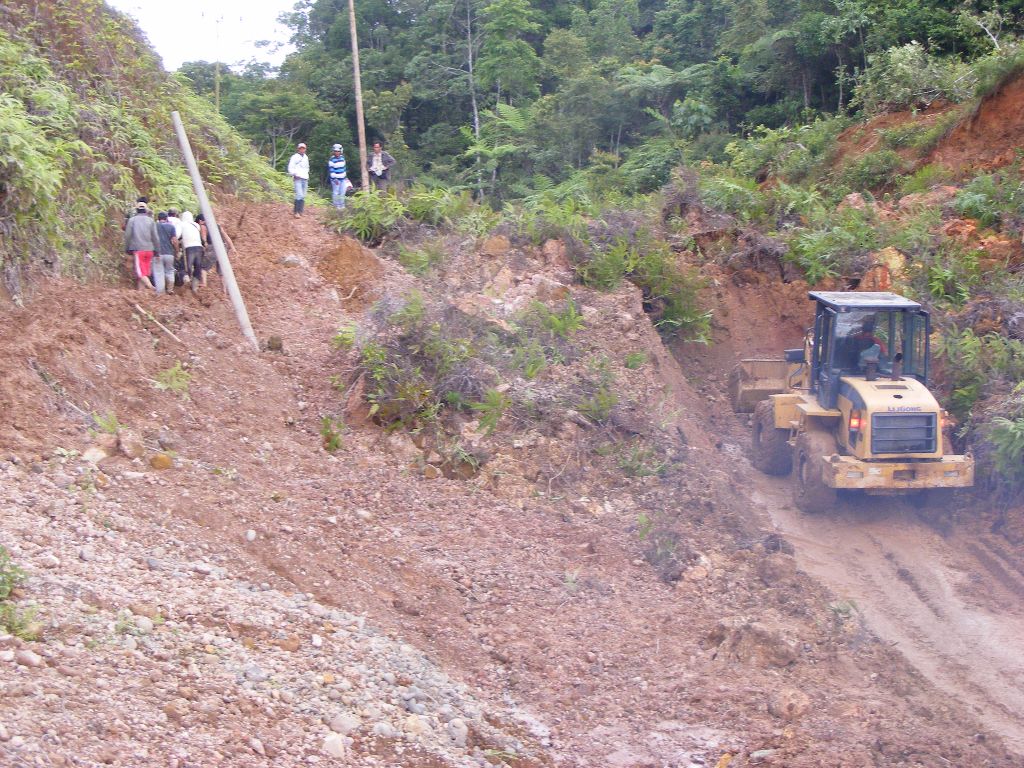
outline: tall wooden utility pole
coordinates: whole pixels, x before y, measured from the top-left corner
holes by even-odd
[[[354,73],[354,83],[356,106],[357,126],[360,154],[360,162],[363,191],[369,191],[370,183],[368,168],[367,149],[361,83],[361,75],[354,0],[348,0],[352,54]]]
[[[223,280],[243,334],[254,350],[258,352],[260,348],[249,318],[246,307],[235,278],[231,263],[226,252],[214,212],[211,206],[180,115],[176,110],[171,115],[173,124],[186,165],[191,176],[198,201],[208,227],[208,232],[215,251]]]
[[[215,64],[215,80],[214,85],[215,107],[218,114],[220,114],[221,69],[219,38],[220,25],[224,20],[224,16],[220,15],[214,19],[215,31],[215,49],[218,54],[218,58]],[[201,13],[201,16],[205,17],[205,13]]]

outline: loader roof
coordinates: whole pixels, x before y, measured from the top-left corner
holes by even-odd
[[[914,310],[922,308],[919,303],[890,292],[866,292],[812,291],[808,293],[810,299],[817,301],[839,312],[845,312],[855,309],[879,309]]]

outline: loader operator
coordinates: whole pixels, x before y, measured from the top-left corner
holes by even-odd
[[[874,345],[878,345],[881,356],[887,356],[888,352],[885,343],[874,334],[875,324],[875,320],[874,316],[869,316],[864,318],[861,328],[857,333],[853,334],[852,338],[856,339],[862,351]]]
[[[842,359],[848,361],[846,368],[852,370],[865,370],[869,361],[878,366],[881,358],[889,355],[884,341],[875,335],[875,315],[871,314],[863,318],[859,329],[846,336],[842,347],[843,353]]]

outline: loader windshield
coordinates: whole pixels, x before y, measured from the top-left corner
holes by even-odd
[[[926,316],[919,312],[904,310],[852,309],[835,315],[832,369],[846,375],[864,374],[870,362],[876,362],[880,374],[887,375],[892,373],[895,355],[902,354],[902,374],[925,380],[927,355]]]

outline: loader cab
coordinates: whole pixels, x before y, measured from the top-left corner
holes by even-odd
[[[881,377],[891,377],[895,373],[905,378],[914,378],[927,386],[930,325],[928,313],[917,303],[890,292],[815,292],[809,292],[809,298],[817,303],[813,332],[810,378],[811,388],[823,408],[836,409],[840,380],[844,377],[864,377],[875,372]]]

